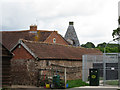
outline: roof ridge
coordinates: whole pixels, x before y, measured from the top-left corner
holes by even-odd
[[[1,32],[20,32],[31,31],[29,30],[22,30],[18,31],[0,31]],[[36,30],[38,31],[49,32],[54,32],[54,31],[42,30]],[[57,32],[57,31],[56,30],[56,32]]]
[[[69,46],[70,44],[62,35],[58,33],[58,35],[64,39],[67,44],[68,42]]]
[[[70,45],[64,45],[56,43],[55,44],[53,43],[43,42],[37,41],[33,41],[22,39],[18,39],[21,40],[24,42],[35,43],[45,44],[52,45],[56,45],[68,47],[77,48],[88,49],[88,48],[81,47],[77,47]]]
[[[54,32],[54,31],[42,30],[36,30],[39,31],[50,32]]]
[[[19,31],[0,31],[1,32],[21,32],[30,31],[28,30],[23,30]]]
[[[65,45],[57,43],[53,43],[43,42],[37,41],[33,41],[22,39],[20,39],[24,42],[25,41],[26,42],[33,43],[37,43],[50,45],[55,45],[68,47],[75,48],[85,49],[90,50],[98,50],[99,52],[99,49],[94,48],[90,48],[78,47],[70,45]]]

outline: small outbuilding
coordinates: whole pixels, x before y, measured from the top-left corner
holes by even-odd
[[[50,75],[52,70],[57,70],[52,72],[59,72],[60,76],[61,75],[65,74],[62,72],[63,68],[67,68],[67,80],[70,80],[81,79],[82,75],[82,55],[87,54],[101,54],[102,52],[96,49],[88,49],[79,47],[75,47],[67,45],[63,45],[57,44],[40,42],[24,40],[20,39],[18,42],[11,51],[14,55],[14,56],[11,62],[12,66],[12,84],[16,84],[31,85],[37,85],[39,76],[44,75]]]

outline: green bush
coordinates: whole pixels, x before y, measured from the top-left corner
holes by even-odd
[[[89,86],[89,84],[82,81],[83,80],[77,79],[79,80],[67,80],[68,88],[78,87],[83,86]]]

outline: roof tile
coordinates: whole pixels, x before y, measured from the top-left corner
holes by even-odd
[[[87,54],[102,54],[102,52],[97,49],[88,49],[79,47],[75,47],[67,45],[53,44],[41,42],[37,42],[33,41],[22,40],[25,45],[33,52],[34,52],[35,55],[38,56],[39,59],[63,59],[70,60],[68,59],[73,60],[82,60],[82,55]]]
[[[49,31],[37,30],[37,33],[32,33],[28,32],[31,30],[26,30],[24,31],[4,31],[0,32],[1,34],[2,32],[2,44],[7,48],[10,50],[12,47],[13,49],[13,46],[17,43],[19,39],[24,39],[28,40],[35,41],[36,35],[38,39],[36,40],[41,41],[43,41],[47,39],[47,37],[54,31]]]

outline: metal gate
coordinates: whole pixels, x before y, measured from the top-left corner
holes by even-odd
[[[91,68],[95,68],[100,70],[100,85],[113,85],[113,83],[117,83],[115,85],[119,84],[118,83],[118,54],[116,53],[106,53],[102,55],[83,55],[82,68],[82,80],[86,82],[88,82],[89,78],[89,69]]]

